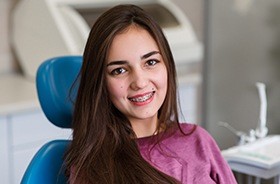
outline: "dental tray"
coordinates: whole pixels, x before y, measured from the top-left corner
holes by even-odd
[[[280,135],[272,135],[258,140],[254,142],[239,146],[236,146],[223,151],[222,150],[222,154],[226,160],[230,163],[232,162],[245,164],[268,169],[278,166],[280,166]]]

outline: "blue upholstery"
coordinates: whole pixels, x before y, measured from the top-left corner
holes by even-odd
[[[76,79],[80,70],[82,63],[82,56],[63,56],[61,57],[52,58],[44,62],[39,66],[36,77],[36,84],[39,101],[44,113],[50,122],[59,127],[64,128],[71,128],[71,123],[73,108],[73,101],[75,97],[77,86],[72,87],[72,85]],[[63,163],[63,156],[71,140],[54,140],[43,145],[33,158],[24,174],[21,184],[63,184],[67,182],[67,179],[64,174]],[[70,100],[69,96],[70,88],[73,92],[72,101]]]
[[[69,96],[70,89],[78,74],[80,70],[82,62],[82,56],[64,56],[50,59],[41,64],[37,72],[36,79],[36,83],[38,95],[39,100],[42,108],[47,118],[55,125],[59,127],[66,128],[70,128],[71,124],[73,105]],[[78,88],[74,88],[74,92]]]
[[[43,145],[33,158],[28,167],[21,182],[23,184],[63,184],[67,183],[67,180],[64,174],[64,170],[62,166],[63,162],[63,157],[66,149],[70,141],[66,140],[54,140]]]

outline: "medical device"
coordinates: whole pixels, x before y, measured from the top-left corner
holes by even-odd
[[[218,122],[218,125],[226,128],[236,135],[238,138],[238,145],[242,145],[248,143],[256,141],[258,139],[260,139],[266,137],[268,132],[268,129],[266,125],[267,123],[267,104],[266,87],[264,83],[258,82],[256,83],[256,87],[257,87],[260,100],[260,104],[259,121],[257,126],[256,129],[250,129],[248,133],[247,133],[240,131],[239,131],[234,128],[229,124],[226,122]]]

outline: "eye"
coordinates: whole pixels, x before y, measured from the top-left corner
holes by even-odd
[[[123,68],[117,68],[113,70],[109,73],[112,75],[118,75],[126,72],[127,70]]]
[[[146,64],[148,66],[152,66],[156,65],[159,61],[154,59],[151,59],[147,61]]]

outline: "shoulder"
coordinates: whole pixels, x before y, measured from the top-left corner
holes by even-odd
[[[184,134],[190,135],[194,137],[202,138],[203,136],[203,139],[211,139],[211,140],[213,139],[211,135],[209,134],[207,130],[206,130],[202,127],[198,125],[194,124],[184,123],[180,123],[180,127]]]
[[[187,160],[189,159],[194,160],[199,160],[204,162],[202,163],[210,163],[210,161],[214,155],[218,156],[220,151],[215,141],[209,133],[202,127],[198,125],[194,124],[182,123],[181,125],[180,123],[180,128],[177,128],[176,131],[163,141],[162,143],[171,150],[176,150],[176,154],[181,158]]]
[[[181,133],[181,136],[177,136],[180,135],[180,134],[176,132],[177,138],[180,137],[182,146],[186,148],[187,149],[189,154],[193,154],[192,156],[200,160],[208,160],[207,163],[210,160],[216,159],[221,156],[220,155],[220,150],[216,142],[212,136],[202,127],[198,125],[195,125],[183,123],[179,125],[181,126],[180,127],[183,132],[184,133]],[[192,130],[192,132],[189,131]]]
[[[198,125],[194,124],[184,123],[180,123],[180,127],[182,131],[181,135],[183,134],[184,140],[185,138],[188,142],[189,145],[189,143],[193,144],[192,143],[201,148],[206,149],[217,149],[218,147],[215,140],[214,139],[209,132],[202,127]],[[179,132],[180,130],[176,131]],[[179,134],[178,132],[177,135]]]

